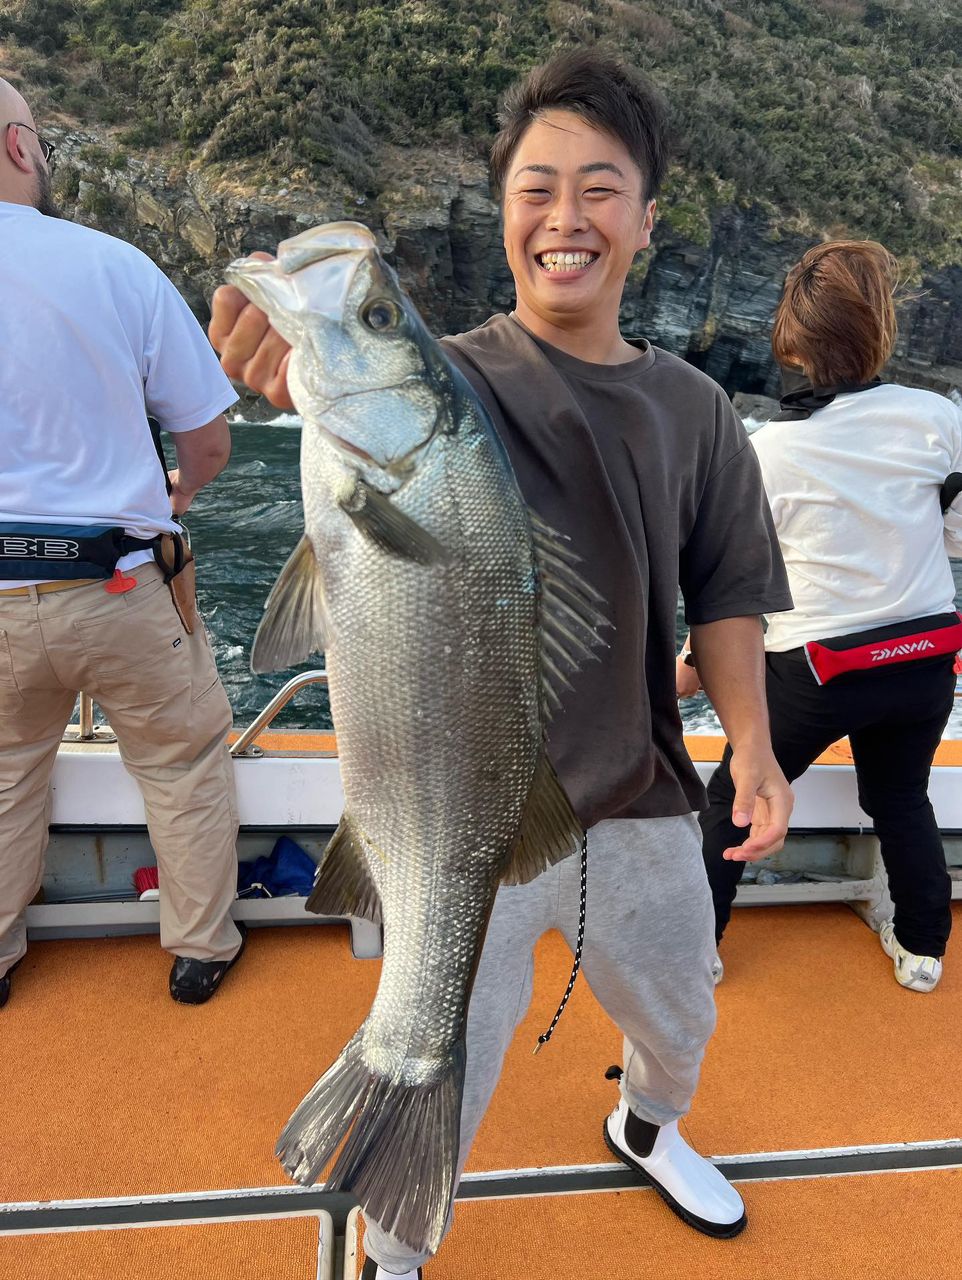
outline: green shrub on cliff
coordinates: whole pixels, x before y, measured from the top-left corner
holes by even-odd
[[[0,20],[0,37],[13,38],[31,61],[25,72],[34,84],[46,73],[50,98],[79,117],[122,123],[127,145],[175,144],[197,161],[253,159],[275,178],[321,184],[332,170],[359,191],[377,195],[381,143],[467,140],[482,146],[494,131],[496,100],[509,80],[557,47],[587,40],[605,41],[654,75],[671,99],[678,135],[681,180],[666,192],[663,213],[681,237],[704,240],[713,208],[721,202],[761,200],[791,225],[882,238],[896,250],[937,263],[962,261],[962,6],[922,0],[515,0],[508,11],[498,0],[225,0],[146,0],[11,0]]]

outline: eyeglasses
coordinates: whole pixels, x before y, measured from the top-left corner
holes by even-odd
[[[49,166],[52,162],[52,158],[56,150],[56,145],[43,137],[39,133],[34,127],[23,122],[13,121],[7,124],[6,128],[13,127],[25,128],[34,133],[37,137],[38,141],[44,160]]]

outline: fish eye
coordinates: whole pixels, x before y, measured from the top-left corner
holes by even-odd
[[[400,310],[394,302],[389,299],[378,298],[369,302],[362,308],[361,317],[364,323],[371,329],[377,332],[382,332],[396,328],[400,322],[401,316]]]

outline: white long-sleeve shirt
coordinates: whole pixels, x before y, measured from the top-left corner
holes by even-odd
[[[962,470],[962,411],[952,401],[933,392],[882,384],[870,390],[841,395],[807,419],[769,423],[750,437],[760,462],[795,605],[794,611],[770,616],[765,648],[782,652],[808,642],[953,610],[955,587],[948,557],[962,557],[962,495],[942,518],[938,491],[949,472]]]

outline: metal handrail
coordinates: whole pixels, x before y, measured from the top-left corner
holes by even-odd
[[[230,748],[231,756],[242,756],[263,730],[267,728],[281,710],[300,689],[316,683],[328,684],[327,670],[319,670],[302,673],[294,677],[283,686]],[[79,696],[79,726],[78,741],[94,741],[95,731],[93,720],[93,698],[82,691]],[[955,698],[962,698],[962,680],[955,689]]]
[[[287,682],[261,711],[230,748],[231,757],[242,756],[264,729],[268,727],[280,711],[300,689],[315,683],[328,684],[328,677],[326,669],[301,673]]]
[[[93,709],[94,705],[92,697],[81,690],[79,697],[79,741],[91,741],[94,737]]]
[[[80,691],[78,703],[78,722],[67,724],[62,740],[66,744],[108,744],[116,741],[116,736],[108,723],[98,725],[94,724],[94,700],[88,693]]]

